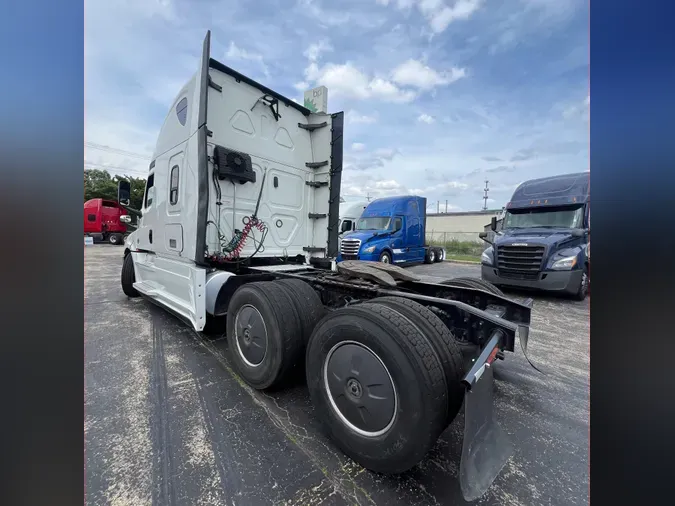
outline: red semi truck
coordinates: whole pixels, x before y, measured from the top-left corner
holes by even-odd
[[[121,218],[128,215],[127,210],[118,203],[112,200],[107,200],[98,198],[89,200],[84,203],[84,234],[93,237],[95,241],[106,241],[114,245],[119,245],[123,244],[125,235],[127,231],[126,221],[130,218]]]

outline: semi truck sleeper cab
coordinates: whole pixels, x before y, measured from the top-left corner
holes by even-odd
[[[525,181],[516,190],[507,206],[501,230],[496,232],[493,244],[482,253],[481,278],[494,284],[522,288],[533,288],[565,294],[579,300],[585,299],[590,289],[590,186],[589,173],[584,172]],[[493,218],[492,229],[496,230],[496,220]],[[480,237],[486,240],[487,234],[481,232]]]
[[[184,320],[195,332],[225,334],[232,368],[252,389],[265,390],[281,383],[298,367],[303,367],[312,404],[329,437],[355,462],[377,473],[399,474],[417,465],[456,416],[462,413],[465,419],[459,482],[465,500],[473,500],[485,493],[509,457],[511,445],[494,417],[492,364],[514,350],[517,342],[526,351],[533,300],[513,301],[486,282],[452,279],[439,283],[427,281],[397,266],[356,260],[335,263],[341,226],[339,206],[343,157],[344,113],[317,114],[210,57],[210,36],[207,32],[198,69],[175,98],[161,128],[147,178],[140,224],[125,242],[120,288],[128,297],[143,297]],[[424,247],[425,200],[418,197],[400,198],[378,206],[371,203],[361,216],[367,220],[387,217],[396,225],[393,229],[376,223],[364,235],[391,251],[395,262],[399,250],[421,261],[437,249]],[[128,203],[129,181],[119,181],[118,201]],[[353,235],[345,234],[342,248]]]

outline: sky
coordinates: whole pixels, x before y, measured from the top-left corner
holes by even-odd
[[[206,29],[212,30],[211,57],[302,104],[304,90],[320,85],[328,87],[328,112],[346,112],[342,196],[347,202],[392,195],[414,194],[426,197],[430,210],[457,211],[471,211],[483,208],[485,180],[489,180],[488,209],[503,208],[518,183],[533,178],[589,170],[589,8],[587,0],[261,0],[85,0],[85,168],[107,168],[113,174],[145,177],[159,129],[178,91],[196,71]]]

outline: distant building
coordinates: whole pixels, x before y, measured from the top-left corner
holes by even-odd
[[[452,240],[482,242],[477,235],[484,231],[486,226],[490,224],[491,218],[494,216],[500,219],[503,213],[503,209],[493,209],[495,210],[460,212],[436,213],[427,213],[426,234],[428,241],[439,241],[446,242]]]

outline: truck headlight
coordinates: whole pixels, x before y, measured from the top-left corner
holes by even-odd
[[[552,269],[561,270],[570,270],[576,265],[577,261],[577,255],[571,256],[560,259],[556,261],[552,264]]]
[[[376,247],[375,245],[371,246],[370,246],[363,249],[362,251],[367,254],[370,253],[374,252],[374,251]]]
[[[481,263],[485,265],[493,265],[493,254],[494,248],[492,247],[488,247],[481,255]]]

